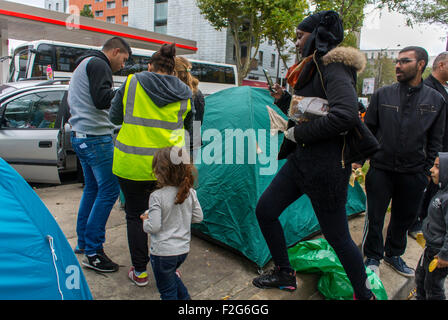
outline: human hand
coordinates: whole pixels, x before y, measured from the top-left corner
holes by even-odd
[[[352,171],[356,171],[357,169],[362,168],[362,165],[358,163],[352,163]]]
[[[145,214],[144,212],[141,216],[140,214],[140,219],[143,221],[148,219],[148,211],[145,211]]]
[[[448,266],[448,261],[446,260],[444,260],[437,256],[434,257],[437,258],[437,268],[447,268]]]
[[[277,100],[281,98],[283,94],[284,91],[282,87],[281,87],[277,82],[272,89],[275,91],[273,93],[271,90],[270,95],[273,97]]]

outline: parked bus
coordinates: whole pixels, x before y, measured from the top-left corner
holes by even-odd
[[[8,82],[18,81],[22,79],[45,79],[47,66],[51,64],[54,74],[54,78],[69,78],[75,68],[75,63],[78,58],[89,50],[101,50],[101,47],[97,47],[45,40],[39,40],[37,41],[29,42],[19,45],[14,51],[10,67],[9,77]],[[230,87],[238,86],[237,70],[235,65],[218,63],[189,59],[192,64],[192,74],[199,79],[200,83],[199,87],[205,96]],[[124,69],[114,74],[114,80],[115,84],[124,82],[127,76],[134,73],[147,70],[147,66],[154,51],[132,48],[132,56],[127,62]]]

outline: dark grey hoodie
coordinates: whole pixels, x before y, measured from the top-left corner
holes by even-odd
[[[422,229],[427,246],[439,250],[438,256],[444,260],[448,260],[448,152],[439,152],[439,187],[440,189],[432,199],[428,208],[428,216],[424,219]]]
[[[189,87],[183,83],[180,79],[175,76],[158,74],[151,72],[146,71],[135,74],[137,80],[154,103],[159,107],[163,107],[171,103],[183,100],[189,99],[192,97],[192,93]],[[126,85],[125,81],[118,90],[112,101],[109,116],[111,122],[117,125],[121,125],[123,122],[123,98]]]

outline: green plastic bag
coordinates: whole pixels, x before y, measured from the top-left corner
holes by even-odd
[[[333,249],[325,239],[315,239],[317,240],[303,241],[288,250],[288,253],[291,265],[297,272],[310,273],[322,273],[318,283],[318,290],[324,295],[326,299],[341,300],[353,300],[353,289],[349,280],[336,254]],[[378,300],[387,300],[387,294],[379,277],[370,269],[366,268],[370,288],[376,296]]]

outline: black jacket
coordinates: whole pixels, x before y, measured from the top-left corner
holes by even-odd
[[[285,138],[277,158],[283,159],[290,155],[299,163],[316,161],[316,157],[326,157],[331,158],[340,165],[342,160],[343,134],[356,126],[359,120],[357,94],[355,89],[356,85],[357,72],[363,69],[365,65],[365,56],[354,48],[337,47],[329,52],[318,61],[322,73],[323,85],[318,71],[314,70],[310,79],[305,78],[309,72],[308,68],[314,68],[313,64],[309,64],[302,73],[294,89],[296,95],[308,97],[320,97],[328,100],[330,106],[329,115],[295,126],[294,133],[297,144]],[[287,92],[275,103],[283,112],[287,114],[291,97]],[[293,125],[290,120],[289,126]]]
[[[446,103],[448,103],[448,93],[440,82],[431,74],[424,80],[424,84],[436,90],[440,93],[441,93],[444,98]],[[447,153],[448,149],[448,111],[447,109],[446,115],[447,117],[445,127],[445,133],[443,139],[443,146],[442,151]]]
[[[429,176],[432,165],[438,152],[442,150],[442,138],[444,133],[446,113],[446,108],[444,99],[438,92],[422,83],[416,87],[412,87],[399,83],[388,86],[382,87],[373,94],[365,118],[365,123],[377,138],[380,144],[380,150],[370,158],[370,165],[376,168],[384,170],[405,173],[417,173],[422,172]]]

